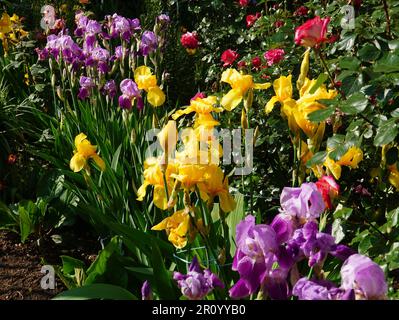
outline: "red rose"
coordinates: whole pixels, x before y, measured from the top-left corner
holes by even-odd
[[[321,19],[318,15],[316,17],[307,21],[301,26],[296,28],[295,35],[295,44],[308,47],[312,47],[320,45],[322,43],[327,41],[326,37],[327,27],[330,21],[329,17]]]
[[[285,53],[283,49],[270,49],[272,50],[268,50],[264,55],[265,60],[266,59],[269,66],[271,66],[280,62],[284,57]]]
[[[281,27],[285,24],[284,23],[282,20],[277,20],[279,21],[276,21],[274,25],[276,28],[280,28]]]
[[[260,58],[260,57],[257,56],[253,58],[252,61],[252,66],[255,68],[259,68],[261,66],[262,62]]]
[[[181,37],[181,44],[187,49],[194,49],[198,48],[199,42],[198,43],[198,38],[196,32],[185,32]]]
[[[340,35],[338,34],[334,34],[336,35],[332,35],[328,40],[329,43],[333,43],[337,41],[338,39],[339,41]]]
[[[247,15],[246,18],[246,24],[247,28],[250,28],[261,16],[261,12],[260,14],[259,12],[254,15]]]
[[[246,62],[243,60],[242,60],[238,62],[237,65],[238,69],[242,69],[246,67]]]
[[[332,209],[332,200],[339,194],[340,188],[332,176],[323,176],[323,177],[319,179],[316,183],[316,185],[319,191],[322,195],[324,201],[327,208]]]
[[[306,16],[308,13],[308,8],[304,6],[302,6],[298,8],[294,13],[294,15],[299,16]]]
[[[237,52],[230,49],[228,49],[224,51],[221,56],[221,61],[225,63],[223,65],[224,67],[232,65],[235,60],[239,57],[239,54]]]
[[[239,0],[239,4],[241,7],[245,7],[248,6],[249,2],[249,0]]]

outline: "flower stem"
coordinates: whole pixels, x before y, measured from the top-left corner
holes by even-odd
[[[391,31],[390,18],[389,14],[388,5],[386,0],[382,0],[382,3],[385,14],[386,22],[387,23],[386,30],[387,34],[391,39]]]

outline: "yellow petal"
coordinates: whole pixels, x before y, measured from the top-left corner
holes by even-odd
[[[83,133],[81,133],[79,134],[75,137],[74,144],[75,142],[75,147],[77,148],[80,143],[88,137]]]
[[[84,167],[86,163],[86,158],[79,153],[77,153],[71,158],[70,163],[70,167],[74,172],[78,172],[82,170]]]
[[[224,82],[229,84],[232,86],[234,85],[241,76],[241,75],[236,69],[230,68],[228,69],[226,69],[222,74],[221,78],[221,82]]]
[[[149,183],[145,181],[144,181],[142,185],[141,185],[137,191],[137,200],[139,201],[143,201],[145,196],[146,196],[146,188],[148,187]]]
[[[253,87],[255,89],[262,90],[269,89],[267,88],[271,87],[272,84],[270,83],[255,83]]]
[[[167,208],[168,200],[166,194],[165,189],[162,185],[158,185],[154,187],[153,198],[154,205],[161,209],[162,210],[166,210]]]
[[[151,230],[159,231],[164,230],[166,229],[167,223],[170,218],[168,217],[167,217],[158,224],[152,227]]]
[[[221,105],[227,110],[230,111],[234,109],[242,100],[243,98],[242,91],[239,89],[232,89],[224,96],[223,97],[221,101]]]
[[[157,86],[149,88],[147,98],[148,102],[152,105],[156,107],[160,106],[164,104],[166,98],[165,95],[161,89]]]
[[[326,159],[324,164],[334,176],[337,181],[340,178],[341,174],[341,166],[332,159],[327,155]]]
[[[95,153],[91,157],[100,169],[102,171],[106,170],[105,169],[105,163],[102,158]]]
[[[225,212],[230,212],[234,210],[236,206],[236,203],[233,197],[228,191],[225,191],[218,194],[219,196],[219,200],[221,209]]]
[[[265,107],[265,111],[267,115],[268,114],[273,110],[274,106],[279,100],[277,96],[273,96],[267,103]]]

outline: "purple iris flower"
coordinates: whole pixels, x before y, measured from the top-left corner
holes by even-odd
[[[237,250],[234,257],[232,269],[239,272],[240,276],[239,280],[229,291],[231,297],[238,298],[245,297],[255,292],[264,281],[269,272],[270,272],[275,261],[275,254],[278,250],[278,244],[276,240],[276,233],[269,225],[255,225],[255,219],[251,214],[237,225],[236,232],[236,240]]]
[[[346,290],[336,287],[334,283],[324,280],[310,280],[306,277],[298,280],[293,289],[293,295],[298,297],[299,300],[354,300],[354,293],[352,289]]]
[[[84,76],[81,76],[79,81],[80,87],[78,95],[78,97],[80,100],[84,100],[88,98],[90,95],[91,89],[95,87],[95,84],[92,78]]]
[[[106,82],[101,91],[104,95],[108,95],[112,100],[114,98],[117,92],[117,89],[116,84],[114,80],[110,80]]]
[[[137,85],[133,80],[129,79],[125,79],[120,82],[120,87],[122,94],[118,99],[119,105],[122,109],[131,109],[133,99],[136,98],[137,100],[137,107],[138,109],[142,109],[143,103],[140,93],[140,91],[137,86]]]
[[[276,232],[277,242],[280,243],[287,242],[291,237],[296,228],[294,218],[290,215],[283,213],[281,213],[276,216],[275,217],[270,225],[274,230]]]
[[[285,187],[282,192],[280,198],[281,206],[284,212],[293,216],[296,216],[301,222],[304,221],[318,218],[325,208],[325,205],[321,194],[318,190],[316,184],[312,183],[303,183],[300,188],[295,188]]]
[[[92,34],[97,34],[101,32],[102,30],[101,24],[98,21],[94,20],[88,20],[88,21],[85,27],[85,33]]]
[[[357,299],[365,299],[369,300],[376,299],[384,299],[388,291],[384,273],[380,266],[367,257],[359,254],[353,254],[345,261],[341,269],[342,288],[346,290],[354,288]]]
[[[133,18],[135,19],[128,19],[130,25],[130,29],[134,32],[140,31],[141,29],[141,24],[139,19],[137,18]]]
[[[151,31],[144,31],[141,40],[139,47],[139,54],[146,56],[157,49],[158,45],[158,41],[156,35]]]
[[[165,31],[165,30],[168,26],[170,23],[170,18],[169,16],[165,14],[160,14],[156,19],[156,24],[157,24],[160,31]]]
[[[217,287],[224,288],[224,286],[220,279],[208,269],[203,271],[199,265],[198,260],[195,255],[189,267],[189,271],[186,275],[178,272],[174,272],[173,278],[177,281],[178,286],[181,290],[182,294],[191,300],[201,300],[214,289]]]
[[[152,290],[149,281],[146,280],[143,284],[141,290],[142,300],[152,300]]]
[[[291,255],[293,259],[298,261],[305,257],[309,258],[308,264],[311,268],[316,264],[323,262],[326,257],[328,253],[336,249],[336,246],[334,237],[326,233],[318,232],[318,227],[317,223],[313,221],[309,221],[301,228],[296,230],[292,238],[288,241],[287,246],[287,250]]]
[[[49,50],[46,48],[45,48],[42,50],[38,48],[35,48],[35,50],[38,56],[38,59],[41,61],[47,60],[49,56]]]

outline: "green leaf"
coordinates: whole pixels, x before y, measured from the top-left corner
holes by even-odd
[[[235,194],[236,208],[231,212],[230,212],[226,218],[226,223],[228,227],[229,232],[230,244],[230,252],[231,256],[234,256],[236,249],[235,240],[236,230],[236,226],[237,226],[239,222],[243,220],[245,216],[244,198],[243,194],[239,193]]]
[[[376,135],[374,139],[374,145],[376,146],[380,146],[385,145],[393,141],[396,137],[398,133],[398,127],[396,123],[395,122],[396,119],[390,119],[383,124],[378,127]]]
[[[340,219],[347,220],[351,215],[353,211],[354,210],[350,208],[346,208],[341,206],[339,208],[338,206],[333,215],[335,219]]]
[[[307,161],[306,166],[309,168],[313,167],[314,165],[318,165],[324,163],[325,159],[326,159],[327,153],[326,151],[323,151],[315,153],[311,159]]]
[[[328,76],[327,74],[323,73],[321,73],[318,77],[315,84],[314,85],[310,90],[309,92],[310,94],[314,94],[321,85],[327,80]]]
[[[357,92],[348,97],[347,101],[342,101],[340,108],[342,112],[349,114],[356,114],[362,112],[366,109],[368,102],[368,100],[363,93]]]
[[[342,221],[339,219],[335,219],[332,226],[332,235],[335,239],[335,242],[338,243],[344,239],[345,235],[344,230],[342,225]]]
[[[341,69],[345,69],[352,70],[354,71],[358,69],[361,63],[356,57],[344,57],[340,59],[339,64],[341,68]]]
[[[113,171],[117,171],[116,170],[118,163],[122,147],[122,144],[120,144],[120,145],[115,152],[112,160],[111,167]]]
[[[387,220],[391,227],[396,227],[398,225],[399,219],[399,207],[395,209],[388,212],[386,215]]]
[[[328,156],[335,161],[338,161],[348,150],[349,149],[347,144],[345,144],[337,146],[334,150],[330,152]]]
[[[28,201],[28,202],[19,205],[18,212],[20,219],[20,229],[21,241],[23,244],[28,237],[34,230],[34,225],[32,220],[32,216],[34,215],[36,211],[36,207],[34,203],[32,201]]]
[[[388,53],[382,58],[377,61],[376,62],[374,66],[374,71],[377,72],[389,73],[392,72],[398,72],[399,70],[399,56],[393,53]]]
[[[164,262],[164,256],[162,255],[156,242],[153,239],[152,243],[152,263],[157,292],[161,299],[172,299],[177,298],[173,289],[172,284],[173,283],[171,273],[166,268]]]
[[[359,92],[363,85],[363,76],[360,74],[354,74],[343,79],[342,82],[342,89],[347,96],[348,94],[348,96],[353,93]]]
[[[373,61],[377,59],[380,55],[381,51],[377,49],[374,45],[367,43],[358,51],[358,57],[364,61]]]
[[[392,40],[388,42],[388,46],[390,50],[395,50],[399,49],[399,39],[395,39],[397,40]]]
[[[335,108],[325,108],[327,109],[323,109],[317,110],[313,112],[308,115],[308,119],[313,122],[321,122],[325,120],[329,117],[335,112]]]
[[[83,261],[79,260],[69,256],[64,255],[60,256],[60,257],[62,261],[62,272],[67,275],[74,275],[75,273],[75,269],[85,269],[85,265]]]
[[[107,284],[102,284],[98,283],[85,286],[62,292],[51,300],[85,300],[96,299],[119,300],[138,300],[132,293],[121,287]]]

